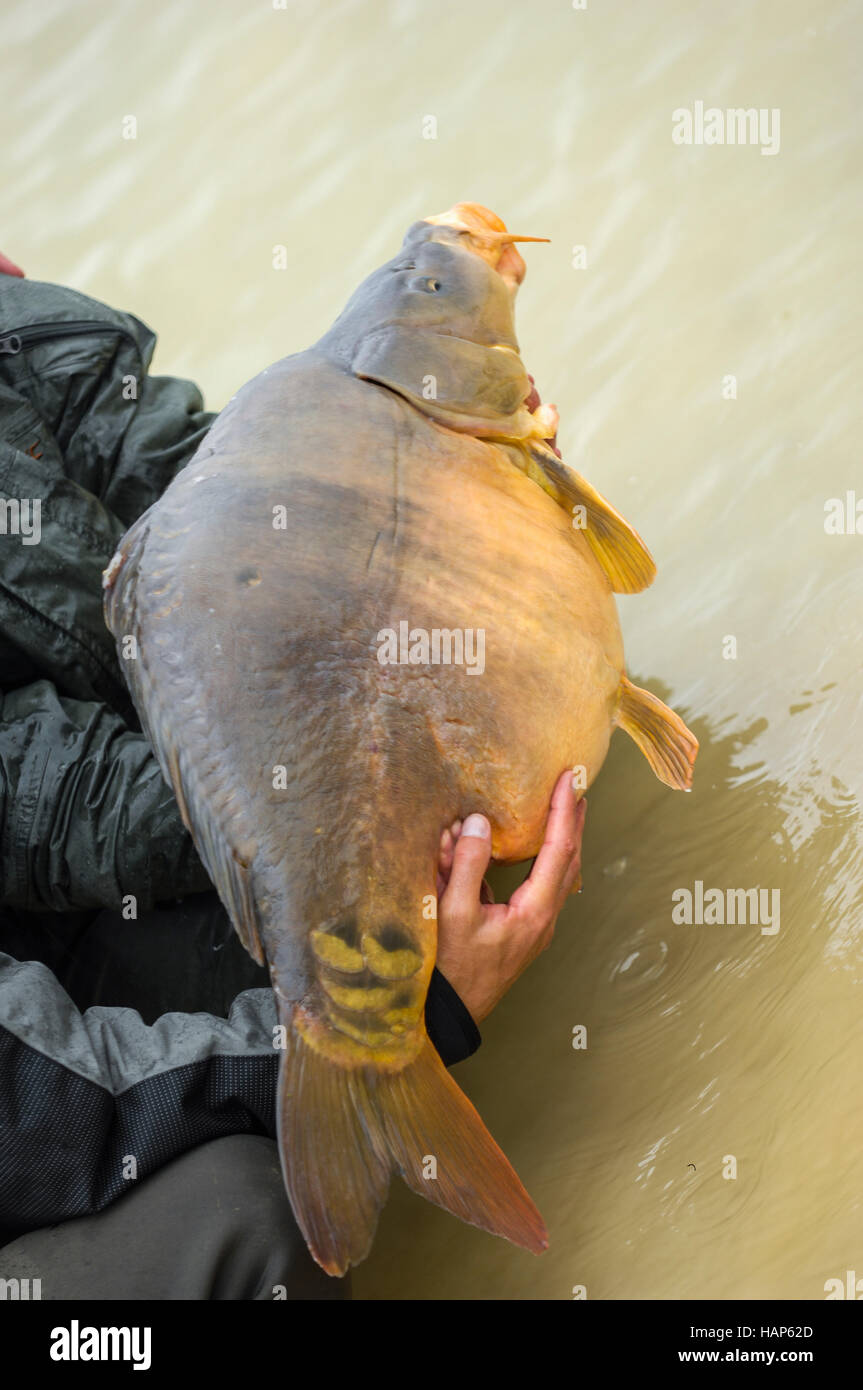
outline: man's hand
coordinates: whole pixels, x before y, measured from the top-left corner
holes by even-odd
[[[507,904],[494,904],[484,878],[491,856],[491,828],[486,816],[475,814],[442,832],[438,884],[438,966],[477,1022],[486,1017],[528,965],[550,944],[557,916],[580,874],[582,834],[586,809],[585,799],[575,802],[571,771],[561,775],[553,794],[544,843],[527,879],[521,884]]]
[[[24,278],[25,272],[2,253],[0,253],[0,273],[14,276]]]

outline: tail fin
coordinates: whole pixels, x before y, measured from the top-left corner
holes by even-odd
[[[677,714],[651,693],[632,684],[627,678],[622,677],[616,721],[633,739],[644,754],[657,777],[671,788],[688,790],[691,786],[693,766],[698,750],[698,742]]]
[[[342,1067],[311,1045],[286,1019],[288,1041],[280,1078],[278,1122],[283,1173],[293,1210],[313,1257],[330,1275],[341,1275],[368,1255],[393,1171],[400,1173],[411,1189],[468,1222],[539,1254],[548,1245],[545,1224],[508,1161],[486,1129],[476,1111],[451,1078],[427,1037],[414,1061],[396,1073],[369,1066]]]

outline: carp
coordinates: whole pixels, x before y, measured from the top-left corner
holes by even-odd
[[[545,1224],[516,1174],[425,1034],[424,1003],[436,955],[436,870],[441,829],[477,810],[490,818],[494,860],[513,863],[538,853],[553,787],[565,767],[580,768],[582,788],[597,776],[616,725],[633,737],[660,780],[688,789],[698,744],[677,714],[627,679],[614,593],[642,590],[656,574],[649,551],[621,515],[560,457],[555,407],[543,405],[521,359],[512,310],[525,265],[513,236],[495,215],[475,204],[458,204],[448,212],[413,224],[398,255],[368,277],[318,344],[269,367],[239,391],[160,499],[129,529],[105,576],[105,617],[117,644],[137,710],[206,868],[247,951],[269,969],[286,1040],[279,1081],[278,1133],[286,1190],[310,1251],[328,1273],[340,1275],[367,1255],[392,1174],[462,1219],[538,1253],[548,1244]],[[466,634],[475,656],[482,633],[482,664],[464,660]]]

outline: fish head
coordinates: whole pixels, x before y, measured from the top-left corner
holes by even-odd
[[[421,221],[409,227],[400,252],[361,283],[322,342],[337,350],[344,359],[352,357],[357,345],[367,336],[393,325],[442,334],[489,346],[499,343],[517,350],[512,299],[509,283],[493,269],[488,259],[472,252],[467,233]]]
[[[396,393],[440,423],[459,431],[492,438],[520,438],[537,431],[524,408],[537,394],[522,362],[514,325],[514,297],[526,267],[513,242],[538,239],[509,234],[500,219],[479,204],[457,204],[447,212],[412,224],[397,256],[366,278],[317,348],[352,374]]]

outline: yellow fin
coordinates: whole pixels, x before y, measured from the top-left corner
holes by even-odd
[[[677,714],[649,691],[639,688],[623,676],[621,684],[619,704],[615,722],[630,735],[644,754],[656,776],[667,785],[675,789],[689,790],[691,786],[693,765],[698,751],[698,742]]]
[[[530,456],[533,466],[527,470],[529,476],[541,486],[575,518],[572,508],[583,507],[585,516],[584,536],[607,577],[614,593],[638,593],[653,583],[657,566],[640,536],[614,507],[579,474],[556,456],[551,449],[531,445]]]
[[[355,1045],[356,1063],[340,1066],[320,1050],[315,1029],[303,1013],[278,996],[281,1022],[287,1027],[287,1044],[280,1074],[277,1121],[283,1172],[293,1211],[314,1259],[331,1275],[340,1275],[367,1256],[392,1173],[397,1172],[416,1193],[472,1224],[539,1254],[548,1244],[542,1219],[509,1163],[425,1036],[417,1039],[417,1052],[406,1051],[401,1069],[381,1065],[373,1050]]]

